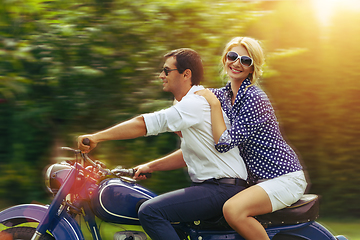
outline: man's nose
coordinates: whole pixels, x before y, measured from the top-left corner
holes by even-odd
[[[161,79],[166,78],[166,76],[164,72],[165,71],[161,71],[159,75],[160,80]]]

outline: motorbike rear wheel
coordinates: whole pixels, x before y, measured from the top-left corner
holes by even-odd
[[[8,240],[6,239],[13,240],[31,240],[31,239],[34,234],[36,229],[31,227],[14,227],[1,231],[0,233],[1,239]],[[40,240],[54,240],[56,239],[47,233],[40,237]]]

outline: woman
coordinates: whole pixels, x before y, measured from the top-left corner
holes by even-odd
[[[286,207],[299,200],[304,193],[307,183],[298,158],[295,152],[285,141],[281,134],[273,108],[266,94],[257,86],[257,82],[262,73],[262,66],[264,62],[264,55],[260,44],[254,39],[246,37],[238,37],[231,40],[225,47],[222,58],[223,68],[230,80],[225,87],[219,89],[205,90],[198,91],[197,94],[205,97],[211,106],[212,128],[216,149],[220,152],[225,152],[234,147],[239,147],[241,155],[246,163],[251,177],[249,179],[254,185],[240,192],[225,203],[223,207],[223,214],[229,225],[247,240],[264,240],[269,238],[261,224],[253,216],[269,213]],[[231,122],[232,128],[227,130],[223,120],[222,109],[224,110]]]

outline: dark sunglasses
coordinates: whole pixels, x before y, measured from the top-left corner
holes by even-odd
[[[240,60],[240,62],[243,66],[248,67],[252,66],[253,62],[253,61],[250,57],[246,56],[241,56],[237,53],[233,51],[229,51],[231,52],[228,52],[226,56],[229,61],[233,61],[234,62],[238,60],[239,58]]]
[[[168,74],[172,71],[179,70],[177,69],[173,69],[163,68],[162,71],[164,71],[165,75],[168,76]]]

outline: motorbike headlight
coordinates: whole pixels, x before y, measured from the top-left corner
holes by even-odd
[[[56,194],[65,180],[67,175],[71,169],[73,167],[69,164],[64,162],[65,163],[59,163],[51,165],[46,171],[45,176],[45,184],[47,188],[50,193]]]

